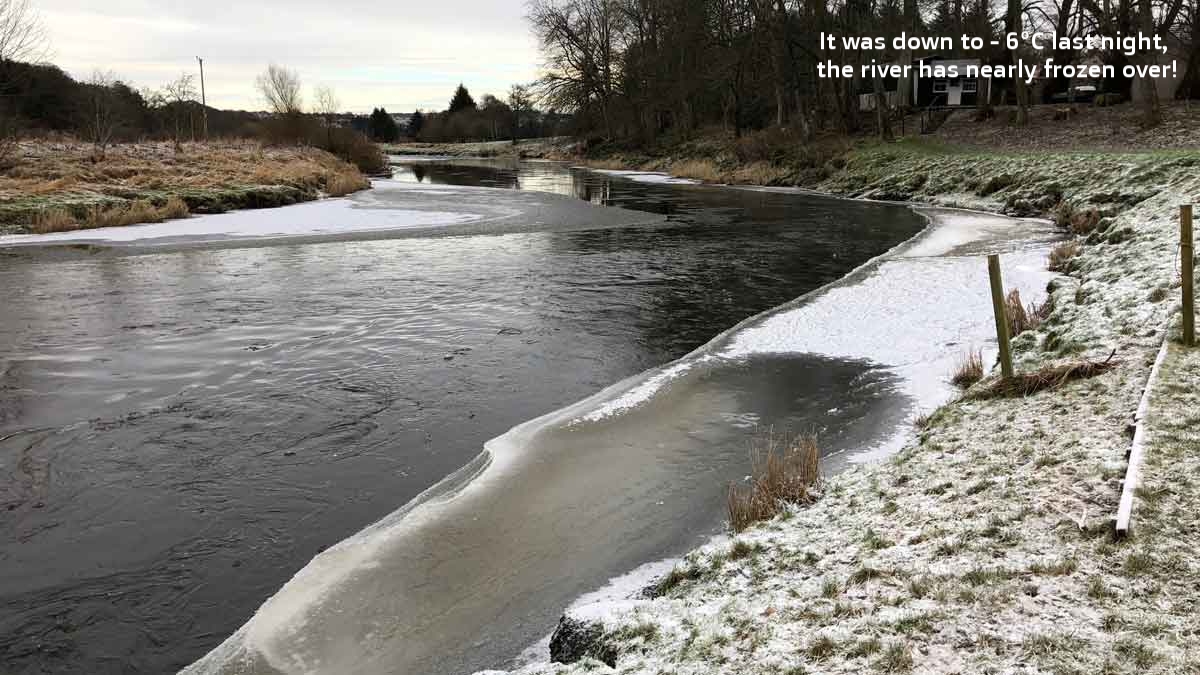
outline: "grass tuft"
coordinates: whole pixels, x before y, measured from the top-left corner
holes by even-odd
[[[1049,271],[1060,272],[1065,272],[1071,260],[1075,258],[1080,252],[1081,246],[1078,241],[1072,240],[1058,244],[1049,254],[1047,267]]]
[[[1013,289],[1007,296],[1005,302],[1010,331],[1010,337],[1015,337],[1027,331],[1036,329],[1049,315],[1053,308],[1051,299],[1047,298],[1041,305],[1033,304],[1026,306],[1022,302],[1019,290]]]
[[[887,673],[909,672],[913,666],[913,659],[910,651],[904,644],[898,643],[893,643],[885,650],[877,661],[875,665],[877,669]]]
[[[819,451],[814,437],[806,436],[785,444],[773,437],[768,437],[765,442],[752,449],[752,469],[749,484],[745,486],[730,484],[727,495],[727,507],[731,528],[740,533],[753,524],[773,519],[790,504],[799,505],[812,503],[817,497],[816,489],[820,482]]]
[[[983,377],[984,371],[982,352],[977,350],[971,352],[960,358],[951,380],[953,384],[965,389],[980,381]]]

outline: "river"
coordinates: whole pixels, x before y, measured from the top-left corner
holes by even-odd
[[[820,432],[830,471],[858,450],[891,450],[914,413],[947,393],[930,375],[967,344],[985,343],[988,320],[977,284],[964,284],[944,319],[907,333],[880,266],[909,265],[951,292],[981,251],[998,242],[1017,260],[1016,284],[1036,291],[1045,228],[961,217],[952,220],[971,236],[908,241],[927,221],[907,208],[790,193],[668,184],[653,176],[610,176],[545,162],[400,160],[395,180],[345,202],[353,211],[319,205],[191,219],[191,228],[267,219],[317,223],[315,230],[248,239],[165,237],[156,240],[106,241],[0,248],[0,656],[5,672],[168,672],[206,655],[194,672],[460,673],[507,664],[544,635],[572,599],[645,562],[680,554],[721,530],[724,486],[746,474],[749,442],[765,433]],[[331,216],[370,225],[350,233],[326,225]],[[401,228],[387,225],[401,212],[424,214]]]

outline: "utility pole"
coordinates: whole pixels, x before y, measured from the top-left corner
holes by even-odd
[[[208,141],[208,131],[207,110],[203,61],[202,57],[196,56],[199,63],[202,95],[202,137],[204,141]]]

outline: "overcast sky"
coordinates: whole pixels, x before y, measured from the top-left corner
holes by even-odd
[[[160,86],[184,71],[197,72],[196,56],[204,57],[208,102],[217,108],[258,110],[264,107],[254,88],[254,77],[273,61],[299,72],[309,101],[314,84],[333,86],[345,110],[363,112],[382,105],[390,112],[444,109],[460,79],[477,99],[486,92],[503,98],[510,84],[532,81],[537,75],[538,53],[525,21],[524,0],[246,0],[239,2],[172,0],[35,0],[52,38],[52,61],[76,77],[85,78],[96,68],[109,70],[135,87]]]

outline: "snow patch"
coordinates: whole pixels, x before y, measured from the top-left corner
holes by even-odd
[[[572,167],[591,171],[602,174],[629,179],[635,182],[655,184],[688,185],[699,185],[700,181],[690,179],[675,177],[663,172],[655,172],[620,170],[594,169],[587,167]]]

